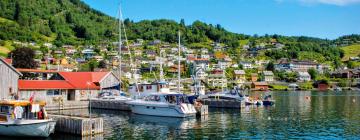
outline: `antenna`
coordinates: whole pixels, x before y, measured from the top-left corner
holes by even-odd
[[[181,84],[180,80],[181,76],[180,78],[181,74],[180,70],[181,72],[180,68],[181,69],[180,59],[181,47],[180,49],[181,43],[181,39],[180,41],[181,37],[180,36],[181,34],[179,29],[178,34],[178,84],[177,89],[178,87],[178,91],[180,94],[180,84]]]

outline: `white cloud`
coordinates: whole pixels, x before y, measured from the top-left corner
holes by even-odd
[[[301,2],[309,4],[315,4],[317,3],[328,4],[342,6],[343,6],[356,3],[360,3],[360,0],[300,0]]]

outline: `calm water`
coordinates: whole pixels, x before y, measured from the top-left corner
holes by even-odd
[[[272,94],[276,101],[276,105],[271,107],[248,107],[240,109],[210,109],[209,114],[207,118],[199,118],[181,119],[136,115],[126,112],[114,111],[92,110],[94,115],[104,117],[105,127],[105,133],[102,137],[105,139],[360,139],[360,93],[356,92],[344,92],[340,93],[328,92],[276,92]],[[49,139],[79,139],[81,138],[63,134],[52,135]],[[260,93],[253,93],[254,97]],[[74,113],[80,113],[81,111],[71,112]]]

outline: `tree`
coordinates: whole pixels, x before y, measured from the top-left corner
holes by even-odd
[[[104,60],[100,60],[102,61],[99,61],[98,68],[107,68],[106,63]]]
[[[274,63],[273,62],[269,62],[266,66],[266,70],[270,71],[274,71],[275,69]]]
[[[37,67],[38,65],[36,61],[34,60],[35,54],[35,53],[31,48],[23,47],[19,47],[21,48],[16,48],[16,49],[9,53],[9,57],[12,57],[13,61],[13,66],[16,68],[22,68],[33,69]]]
[[[308,72],[311,77],[311,79],[315,80],[317,78],[318,72],[313,68],[312,68],[308,70]]]

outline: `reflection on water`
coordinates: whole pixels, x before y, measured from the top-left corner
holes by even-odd
[[[356,139],[360,138],[360,94],[355,92],[343,92],[339,93],[331,92],[304,92],[293,91],[289,92],[279,92],[273,93],[273,97],[276,101],[275,106],[270,107],[258,106],[248,106],[241,109],[209,109],[209,117],[201,118],[188,118],[184,119],[178,118],[172,118],[137,115],[128,112],[105,110],[92,110],[92,115],[104,118],[105,131],[104,136],[105,139],[199,139],[216,139],[247,138],[251,139],[255,138],[260,139]],[[61,113],[88,115],[88,110],[78,110],[76,111],[66,111]],[[48,139],[76,139],[76,138],[61,134],[62,135],[53,135]],[[252,96],[259,96],[264,93],[252,93]]]

